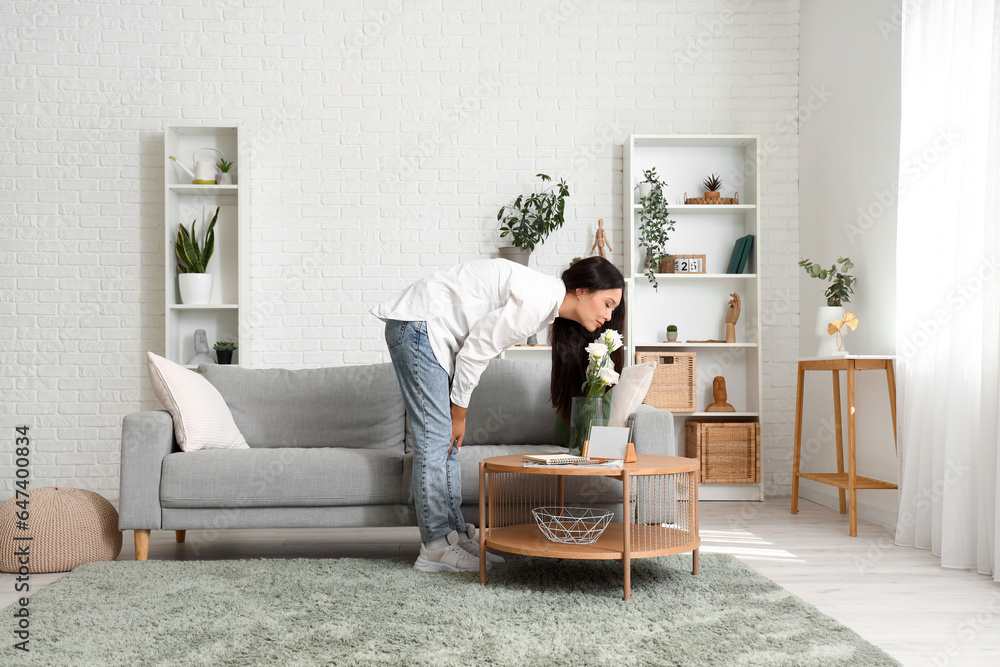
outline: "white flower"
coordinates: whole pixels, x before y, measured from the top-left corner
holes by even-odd
[[[594,342],[589,344],[586,348],[587,353],[596,359],[599,359],[607,353],[607,349],[606,345],[600,342]]]
[[[607,330],[603,337],[606,345],[612,353],[622,347],[623,341],[620,333],[615,330]]]
[[[603,368],[600,373],[600,378],[607,386],[613,385],[617,383],[619,378],[619,374],[610,368]]]

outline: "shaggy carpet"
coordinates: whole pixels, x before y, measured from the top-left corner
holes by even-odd
[[[705,554],[697,577],[690,574],[691,555],[638,560],[632,562],[632,600],[622,601],[622,568],[619,563],[513,557],[487,574],[487,586],[478,584],[478,574],[420,574],[409,560],[339,559],[271,559],[212,561],[89,562],[30,597],[30,653],[12,649],[13,605],[3,611],[5,640],[0,662],[25,666],[154,665],[464,665],[681,665],[685,666],[844,665],[873,666],[899,664],[882,651],[731,556]]]

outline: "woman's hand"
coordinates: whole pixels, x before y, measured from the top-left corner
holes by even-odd
[[[448,453],[450,457],[452,447],[456,447],[456,451],[460,450],[463,442],[466,426],[466,414],[467,408],[460,407],[453,403],[451,405],[452,431]]]

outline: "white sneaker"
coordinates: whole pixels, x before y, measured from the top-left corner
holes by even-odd
[[[453,530],[446,537],[448,546],[437,549],[429,549],[426,544],[422,544],[419,556],[413,568],[422,572],[432,573],[445,571],[450,572],[479,572],[479,557],[471,554],[460,546],[459,532]],[[492,565],[488,560],[485,566],[487,570],[491,569]]]
[[[478,531],[475,526],[470,523],[466,523],[466,530],[467,536],[459,541],[459,544],[465,551],[479,559],[479,538]],[[494,564],[501,564],[505,562],[504,558],[491,552],[486,551],[487,565]]]

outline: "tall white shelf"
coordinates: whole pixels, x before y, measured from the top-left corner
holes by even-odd
[[[246,365],[250,357],[251,336],[247,327],[241,326],[249,312],[249,153],[245,134],[238,125],[178,125],[165,127],[164,140],[165,327],[165,357],[183,366],[194,354],[194,332],[199,329],[205,329],[210,349],[217,340],[237,341],[238,348],[233,357],[233,364]],[[214,276],[213,292],[209,305],[184,305],[180,298],[175,250],[175,242],[180,223],[188,227],[195,221],[198,235],[201,239],[217,207],[221,207],[215,229],[215,249],[206,271]],[[193,152],[200,148],[215,148],[221,150],[229,161],[235,161],[234,185],[192,185],[190,177],[172,162],[170,155],[189,168],[193,168]],[[217,160],[217,155],[205,151],[205,157]]]
[[[686,419],[729,421],[760,421],[762,406],[761,302],[760,263],[760,234],[758,137],[754,135],[631,135],[624,147],[623,183],[624,259],[628,313],[626,339],[629,364],[634,363],[636,351],[659,351],[696,352],[697,392],[695,413],[674,413],[678,455],[684,456]],[[658,290],[654,290],[643,269],[644,250],[638,244],[640,223],[637,184],[643,180],[644,171],[656,167],[676,230],[668,233],[667,252],[676,255],[706,255],[706,274],[657,274]],[[763,482],[754,484],[700,484],[700,500],[763,500]],[[741,312],[736,329],[736,343],[665,343],[667,325],[678,326],[678,341],[725,339],[725,317],[731,292],[741,295]],[[702,197],[702,180],[716,172],[723,180],[722,197],[732,197],[738,191],[740,205],[684,205],[684,197]],[[743,274],[726,274],[735,241],[748,233],[754,236],[752,251]],[[737,412],[703,412],[713,400],[713,377],[725,376],[729,401]]]

